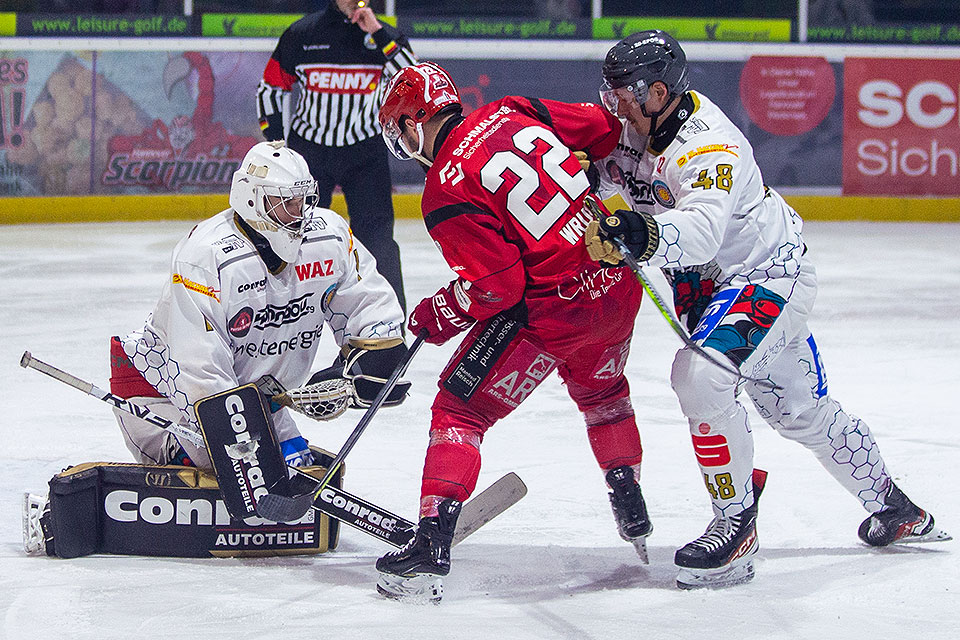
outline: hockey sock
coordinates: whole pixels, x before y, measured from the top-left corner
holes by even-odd
[[[607,470],[626,465],[630,466],[639,465],[642,459],[642,449],[640,437],[634,416],[631,415],[616,422],[587,426],[588,438],[595,457],[602,470]]]
[[[463,502],[470,496],[475,488],[479,473],[481,461],[479,448],[481,437],[477,432],[465,427],[447,427],[439,429],[432,430],[430,442],[426,453],[421,490],[421,508],[420,517],[436,516],[438,500],[433,499],[450,497]]]
[[[748,508],[754,503],[752,478],[754,446],[746,412],[742,404],[736,403],[729,411],[709,420],[690,419],[690,427],[694,450],[707,489],[710,494],[715,514],[726,517],[735,515]]]

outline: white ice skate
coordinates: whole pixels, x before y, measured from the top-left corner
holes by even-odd
[[[46,553],[46,535],[41,524],[41,519],[48,510],[48,503],[47,496],[28,493],[24,493],[23,498],[22,524],[23,528],[23,546],[26,553],[32,555],[40,555]]]

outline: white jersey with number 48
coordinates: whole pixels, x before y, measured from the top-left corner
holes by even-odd
[[[676,115],[684,121],[671,143],[659,155],[648,146],[648,138],[638,135],[626,121],[615,152],[600,160],[601,194],[605,198],[617,191],[633,209],[654,214],[660,231],[660,245],[648,263],[671,271],[714,262],[721,272],[717,284],[738,286],[797,275],[803,249],[801,217],[773,190],[765,187],[750,144],[741,132],[714,103],[700,93],[689,91],[694,110],[688,116],[680,110]]]

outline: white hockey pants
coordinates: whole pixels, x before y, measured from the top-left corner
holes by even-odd
[[[768,378],[782,388],[777,389],[744,380],[743,387],[762,417],[780,434],[810,449],[828,472],[872,513],[880,508],[890,480],[877,446],[866,423],[848,413],[828,394],[825,371],[807,322],[817,291],[815,268],[804,259],[798,279],[774,280],[763,284],[764,289],[786,301],[767,332],[740,366],[741,373],[758,379]],[[753,439],[746,410],[737,398],[737,377],[685,348],[676,354],[670,379],[690,428],[694,449],[717,515],[733,515],[752,505]],[[722,326],[731,331],[736,325],[743,334],[745,314],[732,307],[721,311],[722,317],[702,334],[699,330],[693,335],[704,348],[714,348],[719,344],[709,336]],[[714,352],[721,361],[732,362],[720,351]],[[721,298],[724,291],[719,291],[714,300]],[[704,319],[712,312],[708,307]]]

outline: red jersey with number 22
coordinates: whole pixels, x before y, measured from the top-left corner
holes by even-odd
[[[467,312],[479,322],[524,300],[528,310],[530,327],[563,336],[573,326],[590,333],[617,311],[617,296],[639,299],[638,286],[629,269],[603,269],[589,258],[581,237],[589,218],[580,211],[589,188],[588,179],[571,150],[585,150],[591,158],[602,158],[612,152],[620,136],[621,123],[598,104],[575,104],[510,96],[486,105],[470,114],[446,136],[427,175],[422,204],[426,227],[453,271],[463,280],[470,300]]]

